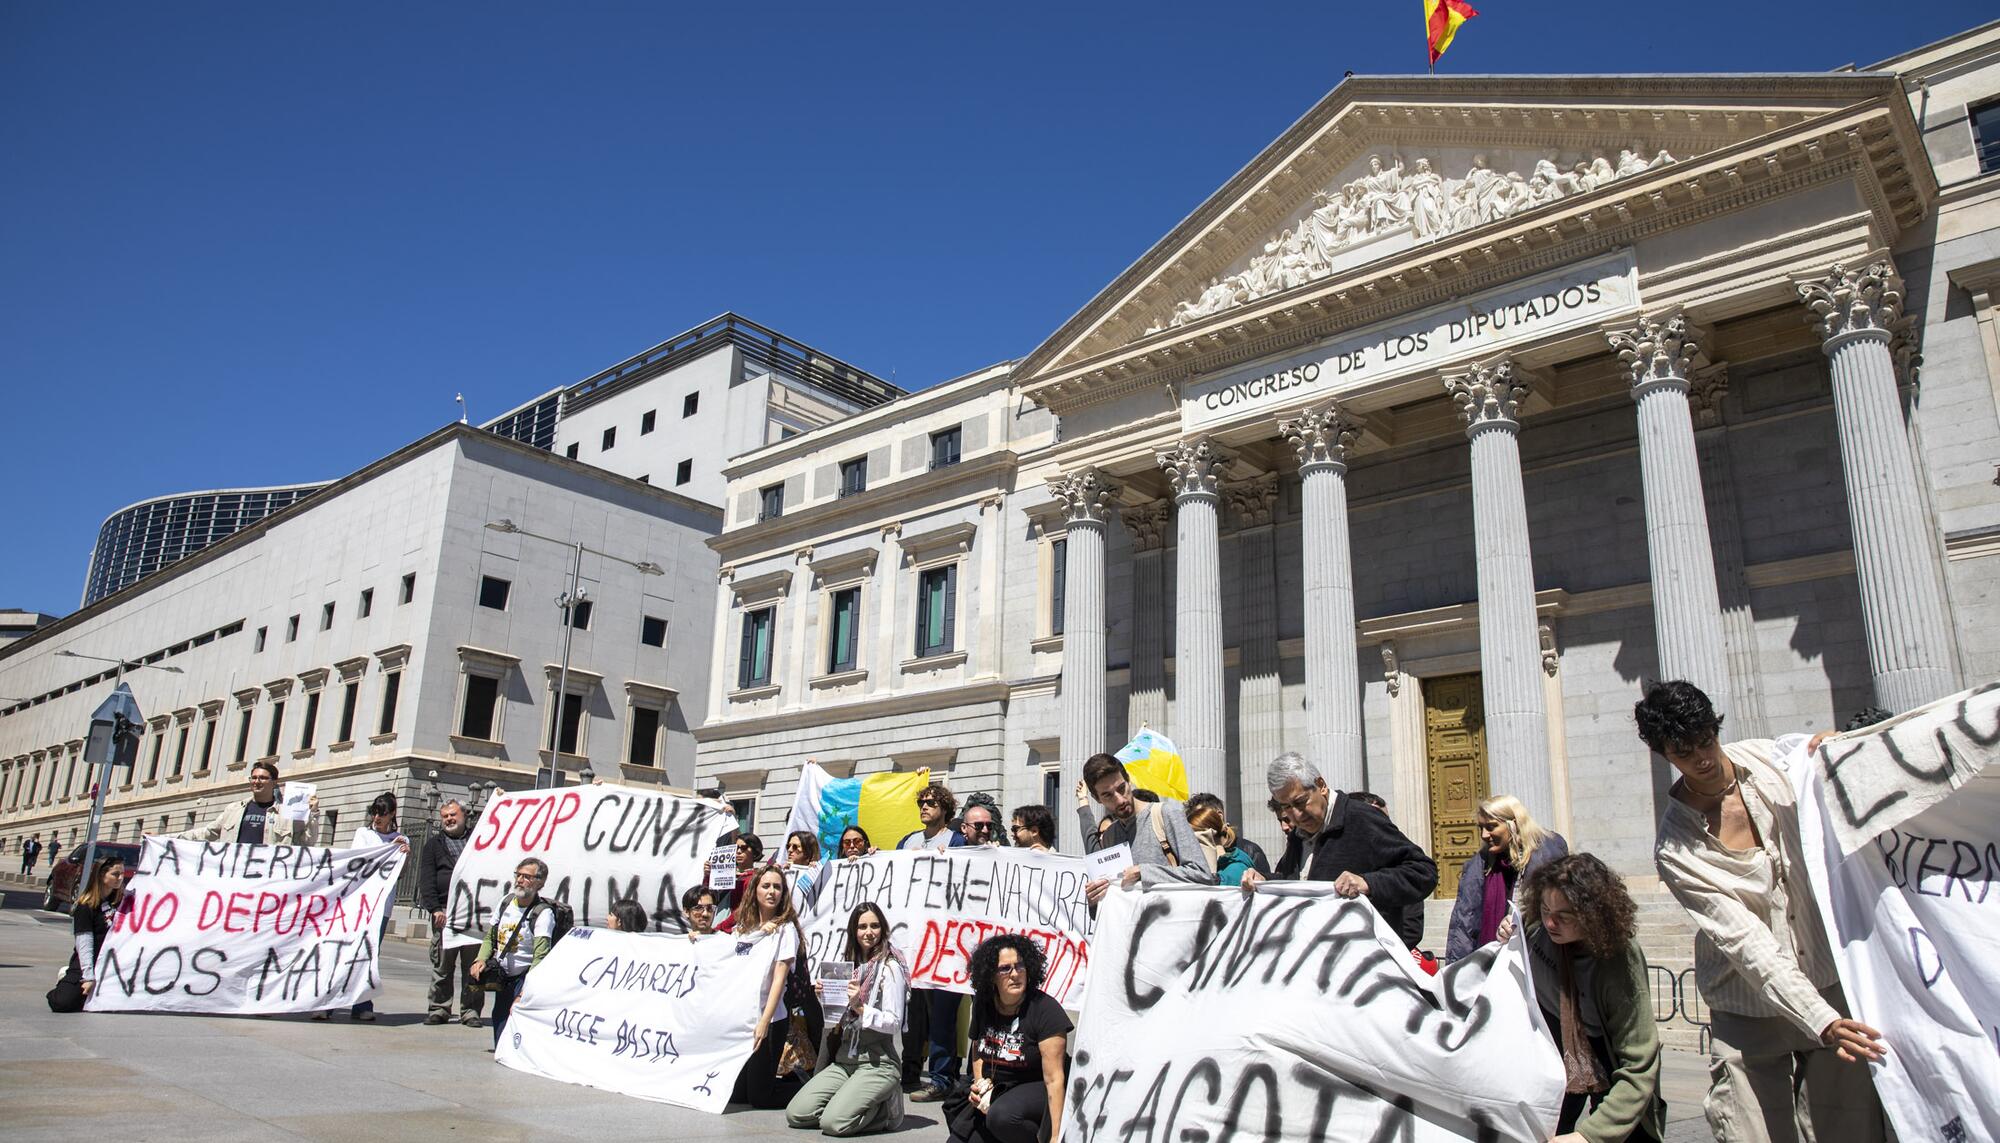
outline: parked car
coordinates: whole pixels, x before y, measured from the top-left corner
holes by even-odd
[[[65,913],[70,912],[82,872],[81,868],[84,858],[85,846],[79,843],[62,859],[58,862],[51,873],[43,904],[44,909]],[[137,865],[142,849],[138,844],[100,841],[97,846],[98,856],[118,855],[125,863],[129,871]]]

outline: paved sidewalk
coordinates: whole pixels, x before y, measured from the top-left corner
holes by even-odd
[[[712,1139],[780,1139],[796,1143],[816,1137],[787,1129],[779,1112],[736,1111],[719,1117],[512,1072],[490,1061],[491,1030],[421,1025],[429,969],[424,949],[392,940],[384,950],[385,985],[377,1024],[355,1024],[342,1012],[326,1025],[297,1017],[259,1019],[156,1015],[55,1016],[42,999],[68,954],[69,919],[39,910],[40,897],[9,878],[0,915],[0,1133],[11,1143],[76,1139],[228,1141],[434,1139],[454,1136],[478,1143],[539,1139],[670,1138],[680,1143]],[[1698,1060],[1676,1056],[1669,1060],[1670,1142],[1710,1139],[1698,1109],[1706,1075]],[[947,1138],[934,1106],[913,1105],[897,1143],[942,1143]]]

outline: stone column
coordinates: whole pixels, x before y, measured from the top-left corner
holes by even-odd
[[[1064,640],[1061,688],[1061,790],[1065,798],[1081,776],[1082,764],[1090,755],[1105,751],[1106,716],[1105,535],[1118,488],[1097,469],[1086,469],[1051,479],[1049,485],[1067,520],[1065,574]]]
[[[1723,644],[1720,606],[1689,400],[1690,376],[1698,347],[1698,333],[1682,314],[1674,313],[1661,320],[1642,318],[1635,327],[1608,335],[1609,343],[1629,368],[1636,408],[1659,678],[1692,681],[1726,713],[1731,694]]]
[[[980,549],[979,576],[976,598],[978,602],[977,644],[974,649],[971,674],[978,678],[997,678],[1001,672],[1002,653],[1000,627],[1004,604],[1003,563],[1002,550],[1006,540],[1002,530],[1003,498],[994,494],[979,501],[980,520],[975,542]]]
[[[783,685],[783,703],[787,708],[807,705],[810,679],[815,672],[813,660],[815,649],[808,645],[808,621],[818,602],[811,566],[814,550],[809,544],[795,551],[788,601],[792,612],[791,636],[780,645],[784,653],[781,664],[774,664],[774,676]]]
[[[1281,433],[1291,442],[1300,460],[1302,480],[1302,540],[1306,705],[1309,753],[1333,789],[1362,789],[1365,784],[1359,683],[1357,671],[1356,624],[1346,486],[1347,458],[1361,424],[1333,401],[1278,424]]]
[[[1228,791],[1215,791],[1224,798],[1230,819],[1239,825],[1266,816],[1257,810],[1269,799],[1264,775],[1269,762],[1284,750],[1284,717],[1278,622],[1278,584],[1274,519],[1279,487],[1278,475],[1268,474],[1232,485],[1227,489],[1237,551],[1240,628],[1236,641],[1240,653],[1237,690],[1237,773]]]
[[[1478,589],[1480,653],[1491,791],[1519,797],[1539,820],[1554,821],[1539,634],[1518,439],[1517,405],[1527,396],[1531,378],[1504,356],[1460,376],[1445,378],[1445,386],[1460,405],[1470,442]]]
[[[1905,711],[1951,692],[1956,685],[1932,535],[1897,387],[1898,352],[1908,358],[1907,319],[1902,314],[1902,283],[1890,262],[1883,260],[1855,270],[1836,263],[1828,277],[1798,284],[1799,293],[1812,312],[1831,364],[1832,386],[1869,657],[1877,701],[1894,712]]]
[[[1128,725],[1134,732],[1143,725],[1159,728],[1167,726],[1164,663],[1165,656],[1164,557],[1165,533],[1170,514],[1166,500],[1121,511],[1121,520],[1130,539],[1133,556],[1131,685],[1128,700]]]
[[[1718,362],[1694,375],[1690,398],[1715,567],[1725,659],[1731,685],[1729,732],[1735,738],[1771,737],[1762,702],[1755,625],[1750,602],[1740,522],[1735,502],[1735,481],[1722,404],[1728,389],[1727,363]]]
[[[1175,671],[1173,737],[1186,766],[1191,793],[1224,791],[1226,753],[1225,732],[1224,657],[1219,575],[1219,481],[1233,454],[1206,438],[1196,436],[1158,454],[1158,461],[1174,489],[1176,522]]]
[[[901,677],[897,640],[897,597],[903,559],[900,539],[902,528],[900,522],[882,526],[875,572],[875,590],[873,600],[864,599],[862,622],[866,625],[868,604],[874,604],[876,631],[874,660],[868,664],[870,694],[881,694],[896,690]]]
[[[740,626],[732,624],[734,596],[732,585],[735,572],[732,567],[724,566],[718,570],[718,584],[715,608],[714,643],[711,653],[711,668],[706,720],[712,724],[720,719],[727,703],[727,694],[736,687],[737,674],[730,669],[730,649],[740,646]],[[216,766],[218,772],[225,770],[225,766]]]

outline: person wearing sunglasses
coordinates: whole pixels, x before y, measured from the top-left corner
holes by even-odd
[[[695,885],[683,893],[681,899],[681,915],[686,927],[686,934],[691,940],[716,933],[717,894],[705,885]]]
[[[908,1009],[911,1017],[905,1038],[904,1077],[913,1102],[935,1102],[942,1099],[956,1086],[961,1064],[956,1054],[956,1027],[961,995],[950,991],[912,988]],[[915,797],[921,828],[904,836],[897,845],[898,850],[945,850],[967,845],[966,835],[950,826],[957,809],[957,799],[943,783],[931,782]]]
[[[397,827],[398,804],[394,794],[385,792],[372,800],[367,810],[367,823],[357,828],[349,844],[350,849],[370,848],[395,843],[407,857],[410,850],[409,840]],[[352,1019],[362,1022],[374,1022],[376,1018],[373,1000],[364,1000],[352,1006],[350,1013]],[[385,910],[376,938],[376,949],[378,956],[390,916]],[[314,1021],[330,1020],[332,1010],[322,1010],[311,1016]]]
[[[970,959],[967,974],[975,991],[969,1033],[972,1081],[966,1104],[949,1112],[947,1126],[953,1143],[1041,1143],[1062,1120],[1067,1039],[1074,1026],[1057,1001],[1041,990],[1046,966],[1043,953],[1033,941],[1021,934],[1000,934],[981,942]]]

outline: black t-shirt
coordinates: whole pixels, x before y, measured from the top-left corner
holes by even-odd
[[[267,805],[260,803],[253,798],[246,803],[235,841],[244,844],[264,844],[266,840],[267,821],[275,818],[281,812],[276,800]]]
[[[979,1018],[969,1034],[972,1057],[985,1061],[984,1074],[993,1081],[997,1092],[1020,1084],[1044,1082],[1040,1042],[1050,1037],[1067,1035],[1074,1026],[1059,1004],[1046,994],[1036,991],[1029,996],[1016,1016],[1008,1017],[993,1011],[975,1013]]]

